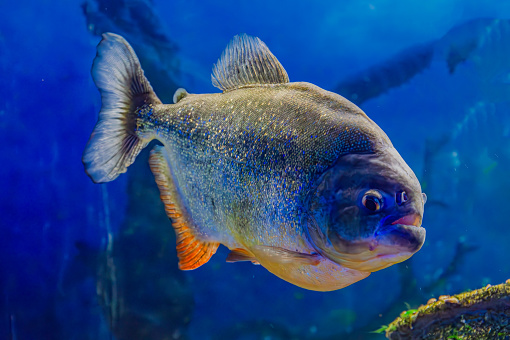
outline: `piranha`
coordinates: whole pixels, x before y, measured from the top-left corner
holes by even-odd
[[[302,288],[319,291],[337,290],[367,277],[371,273],[408,259],[423,246],[426,230],[421,226],[426,198],[415,175],[396,150],[387,136],[360,108],[341,96],[305,82],[290,82],[285,69],[260,39],[246,35],[235,36],[213,68],[212,83],[223,93],[205,94],[190,94],[181,88],[174,94],[174,104],[163,104],[152,89],[131,46],[119,35],[106,32],[98,46],[92,69],[93,79],[101,94],[102,105],[99,117],[83,155],[84,170],[96,184],[112,181],[127,170],[141,150],[154,139],[162,143],[152,149],[149,162],[168,216],[175,231],[180,270],[191,270],[206,264],[221,244],[231,249],[226,262],[250,261],[261,265],[278,277]]]

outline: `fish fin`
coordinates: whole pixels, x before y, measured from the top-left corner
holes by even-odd
[[[340,265],[323,257],[319,254],[311,254],[298,252],[278,247],[258,245],[248,247],[249,251],[253,253],[262,266],[270,272],[286,281],[303,288],[318,291],[330,291],[340,289],[369,276],[370,272],[363,272],[347,268]]]
[[[263,42],[259,38],[250,36],[245,34],[241,34],[234,37],[222,54],[220,58],[213,68],[213,72],[211,76],[213,86],[217,87],[224,92],[248,85],[255,84],[271,84],[288,83],[289,79],[285,70],[277,59]]]
[[[173,96],[173,103],[175,104],[177,103],[188,95],[188,93],[184,88],[180,88],[178,89],[177,89]]]
[[[219,243],[215,242],[203,242],[196,237],[186,211],[183,206],[176,189],[174,183],[168,164],[168,159],[166,150],[160,146],[155,146],[151,153],[149,161],[150,168],[153,173],[160,192],[160,197],[165,207],[166,214],[170,218],[176,234],[177,249],[177,253],[179,260],[179,268],[182,270],[190,270],[195,269],[208,262],[212,255],[216,253]]]
[[[228,255],[226,259],[226,262],[231,263],[237,262],[250,261],[255,264],[260,264],[254,256],[253,254],[252,254],[248,251],[242,248],[236,248],[231,251]]]
[[[312,254],[302,253],[278,247],[257,245],[250,248],[253,252],[257,258],[262,259],[263,258],[272,262],[276,262],[281,264],[296,263],[300,263],[306,265],[318,265],[320,262],[321,256],[317,254]]]
[[[145,104],[161,104],[145,76],[138,59],[132,48],[121,36],[111,33],[105,33],[97,48],[97,54],[94,60],[91,72],[94,81],[101,94],[102,104],[98,119],[83,154],[82,160],[87,174],[95,183],[100,183],[112,181],[120,174],[126,172],[128,166],[132,164],[139,153],[147,144],[151,140],[146,140],[137,135],[136,128],[137,108]]]

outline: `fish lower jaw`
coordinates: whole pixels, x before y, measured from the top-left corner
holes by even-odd
[[[361,262],[352,261],[342,261],[340,264],[348,268],[362,271],[371,272],[375,272],[393,265],[404,261],[411,257],[415,253],[403,253],[399,254],[380,254],[376,255],[372,258]]]
[[[394,249],[390,252],[379,248],[372,251],[368,251],[362,254],[357,254],[357,256],[348,256],[350,255],[336,256],[331,260],[347,268],[367,272],[374,272],[388,267],[394,264],[402,262],[410,258],[415,252],[403,251],[397,251]]]

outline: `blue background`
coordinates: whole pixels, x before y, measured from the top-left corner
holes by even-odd
[[[131,263],[118,252],[116,261],[125,262],[125,274],[116,278],[127,282],[120,308],[131,308],[137,316],[144,315],[144,327],[164,329],[148,337],[152,339],[188,338],[193,339],[235,338],[250,339],[326,339],[340,335],[347,339],[380,339],[384,336],[367,332],[398,317],[398,311],[424,303],[429,298],[498,283],[510,277],[508,202],[510,159],[510,1],[443,0],[425,1],[237,1],[161,0],[88,2],[92,11],[101,12],[103,17],[85,16],[82,1],[23,1],[1,2],[0,21],[0,184],[0,339],[111,339],[112,307],[96,296],[97,284],[105,280],[100,261],[114,238],[122,245],[123,226],[138,218],[144,226],[143,214],[128,214],[130,175],[123,175],[111,183],[95,186],[85,174],[80,158],[100,109],[100,97],[89,74],[99,38],[96,34],[104,28],[125,35],[135,48],[151,80],[162,98],[170,98],[177,86],[194,93],[217,92],[210,83],[210,69],[234,34],[245,33],[260,37],[284,65],[292,81],[307,81],[335,92],[350,78],[362,82],[367,68],[379,76],[378,83],[367,78],[368,86],[383,86],[376,96],[358,104],[386,133],[420,179],[429,199],[425,209],[426,245],[411,260],[376,273],[361,282],[332,293],[309,292],[277,279],[258,265],[225,263],[226,249],[222,247],[209,263],[192,272],[177,272],[173,239],[169,239],[165,265],[133,253]],[[160,277],[171,279],[178,276],[180,288],[164,292],[169,296],[182,296],[182,309],[168,314],[165,301],[159,299],[160,290],[147,288]],[[148,238],[167,233],[170,226],[156,201],[154,211],[163,214],[161,225],[146,227]],[[115,8],[141,6],[129,15],[121,11],[108,19]],[[417,57],[415,47],[425,46],[431,60]],[[137,171],[147,178],[147,186],[155,185],[141,163]],[[141,303],[136,298],[139,290],[154,294]],[[139,339],[133,333],[124,335],[116,329],[117,339]],[[412,68],[402,60],[417,60],[425,66]],[[151,250],[141,237],[133,248]],[[398,74],[406,79],[395,86],[388,86]],[[171,315],[185,315],[181,321]]]

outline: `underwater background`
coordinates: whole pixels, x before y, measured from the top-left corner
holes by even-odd
[[[59,339],[383,339],[385,335],[369,333],[396,318],[402,310],[425,304],[429,298],[503,282],[510,277],[509,189],[510,182],[510,1],[494,0],[481,2],[476,0],[386,1],[382,0],[307,1],[91,0],[22,1],[1,1],[0,22],[0,165],[0,339]],[[126,173],[110,184],[94,185],[84,172],[81,156],[100,109],[100,95],[92,81],[90,70],[101,32],[119,33],[132,44],[155,91],[164,103],[171,103],[176,88],[183,87],[190,93],[219,92],[210,84],[211,69],[232,36],[245,32],[264,41],[286,69],[291,81],[306,81],[340,94],[357,104],[386,132],[401,155],[417,175],[428,198],[423,223],[428,232],[424,247],[409,260],[376,273],[344,289],[326,293],[308,291],[289,284],[252,263],[224,263],[228,250],[222,246],[207,264],[190,272],[178,271],[174,233],[161,205],[155,182],[147,164],[147,150]]]

